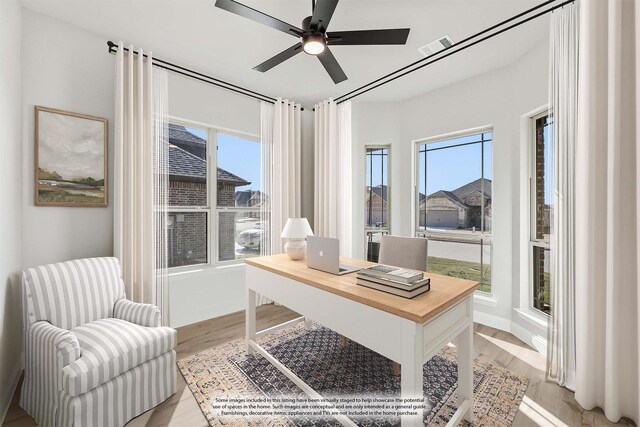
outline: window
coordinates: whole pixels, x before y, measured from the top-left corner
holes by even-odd
[[[218,222],[218,261],[225,261],[242,259],[259,255],[262,245],[268,242],[263,222],[260,217],[260,208],[266,200],[265,195],[260,190],[261,171],[260,148],[260,142],[217,132],[217,207],[216,211]]]
[[[553,169],[553,118],[548,112],[543,115],[534,118],[535,124],[534,129],[532,165],[531,196],[532,215],[531,234],[530,242],[532,255],[531,260],[532,306],[545,313],[549,313],[551,308],[550,301],[550,238],[552,203]]]
[[[416,235],[429,238],[427,270],[436,273],[480,281],[482,291],[491,292],[491,240],[492,218],[492,131],[488,129],[480,132],[457,134],[453,136],[416,142],[416,198],[415,213]]]
[[[168,267],[176,267],[236,260],[259,255],[262,242],[266,239],[260,218],[260,207],[266,198],[259,191],[261,170],[259,141],[225,133],[211,128],[169,123],[169,198],[168,221]],[[218,148],[211,151],[211,146]]]
[[[208,196],[207,155],[207,130],[199,128],[169,124],[169,145],[168,149],[169,165],[169,204],[167,237],[168,241],[168,267],[174,267],[208,263],[208,228],[210,212]]]
[[[377,262],[380,242],[380,236],[389,232],[390,224],[389,214],[390,210],[389,177],[388,167],[389,163],[389,147],[366,147],[365,154],[365,221],[366,255],[368,260]]]

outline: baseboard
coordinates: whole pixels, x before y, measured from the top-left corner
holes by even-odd
[[[502,317],[493,315],[483,312],[474,309],[474,322],[478,323],[498,329],[508,332],[511,332],[511,321]]]
[[[11,372],[13,372],[13,376],[11,384],[5,396],[0,396],[0,424],[4,424],[4,421],[8,412],[9,407],[11,403],[20,379],[23,369],[23,358],[21,354]]]
[[[476,310],[474,312],[474,322],[495,328],[512,334],[540,353],[546,355],[547,351],[547,341],[545,337],[538,334],[535,334],[528,329],[515,322],[507,319]]]
[[[524,342],[543,355],[547,355],[547,342],[546,338],[536,334],[532,333],[531,331],[515,322],[511,322],[511,333],[518,338]]]

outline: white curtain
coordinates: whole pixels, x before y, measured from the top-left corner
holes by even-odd
[[[263,105],[263,122],[271,116],[268,110],[272,110],[272,137],[270,153],[271,158],[269,188],[268,195],[270,208],[271,254],[278,254],[283,252],[283,242],[280,235],[288,218],[293,217],[300,217],[301,213],[301,105],[278,98],[273,105],[267,106]]]
[[[273,130],[274,105],[267,102],[261,102],[261,185],[260,190],[261,194],[260,215],[260,220],[264,229],[265,236],[267,236],[267,244],[261,245],[260,252],[261,257],[272,253],[273,239],[271,235],[271,226],[270,222],[271,216],[270,200],[271,196],[272,162]]]
[[[353,171],[352,158],[351,101],[339,104],[330,99],[315,105],[315,184],[314,188],[315,208],[314,216],[315,234],[319,236],[338,238],[340,242],[340,253],[344,256],[351,256],[353,247],[352,224],[352,175]]]
[[[640,373],[638,368],[640,352],[640,293],[639,289],[640,265],[640,132],[637,125],[640,112],[640,89],[637,76],[640,71],[640,7],[632,0],[583,0],[580,5],[580,25],[578,99],[578,128],[576,142],[576,271],[576,401],[585,408],[602,407],[608,420],[616,421],[625,415],[640,424]]]
[[[121,263],[127,298],[137,302],[157,304],[166,310],[166,303],[161,300],[164,291],[158,292],[157,286],[166,284],[166,259],[157,261],[157,257],[166,254],[166,240],[162,241],[163,234],[155,233],[154,226],[163,227],[162,217],[154,215],[154,204],[166,204],[166,196],[158,193],[167,189],[166,177],[160,177],[162,169],[154,167],[154,159],[166,162],[166,153],[155,152],[159,149],[166,150],[166,121],[167,83],[166,74],[154,70],[151,53],[145,54],[141,48],[136,56],[132,45],[128,46],[129,53],[125,52],[123,43],[119,42],[116,60],[116,71],[114,160],[114,253]],[[166,323],[167,311],[162,313]],[[158,115],[153,111],[159,108]],[[156,264],[161,268],[156,271]]]
[[[575,389],[575,292],[574,261],[575,241],[575,180],[575,142],[577,121],[578,47],[578,5],[571,4],[559,10],[554,11],[551,18],[550,51],[550,103],[553,116],[554,167],[552,227],[551,238],[551,257],[552,309],[549,334],[547,377],[561,385]]]
[[[268,243],[260,248],[261,255],[279,254],[283,252],[283,243],[280,235],[288,218],[301,216],[301,106],[292,102],[278,98],[274,104],[266,102],[261,102],[261,185],[262,201],[260,213],[261,221],[265,229],[265,233],[268,238]],[[259,295],[257,301],[258,305],[271,303],[271,300]]]
[[[154,253],[156,305],[161,309],[163,324],[168,325],[170,321],[169,315],[168,278],[168,230],[167,226],[168,216],[167,209],[169,205],[169,129],[168,92],[168,71],[157,67],[153,67],[153,83],[154,131],[153,157],[154,161],[153,208]]]

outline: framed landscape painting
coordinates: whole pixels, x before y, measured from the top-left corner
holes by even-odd
[[[107,119],[37,106],[35,110],[35,206],[102,207],[107,207]]]

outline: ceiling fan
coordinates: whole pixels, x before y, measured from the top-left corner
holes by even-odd
[[[303,51],[307,54],[317,56],[320,61],[336,85],[348,78],[331,52],[328,46],[347,45],[405,45],[410,28],[326,32],[327,28],[339,0],[312,0],[312,16],[306,17],[302,22],[301,29],[233,0],[216,0],[215,5],[220,8],[284,32],[300,39],[300,42],[258,65],[254,69],[261,72],[265,72],[288,59]]]

